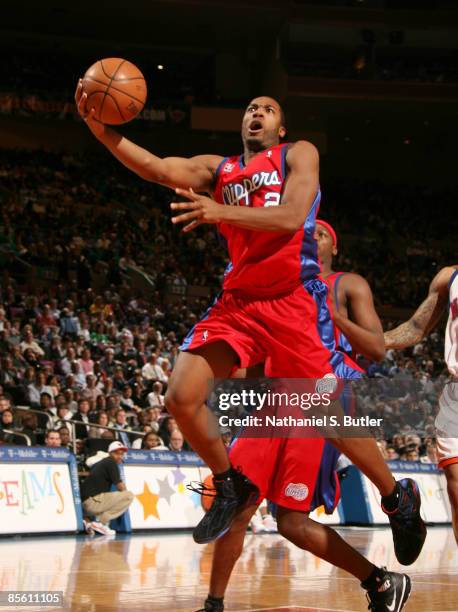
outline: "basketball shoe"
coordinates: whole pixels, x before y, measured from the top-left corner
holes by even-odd
[[[413,479],[406,478],[396,482],[398,497],[398,506],[393,510],[389,510],[385,508],[382,500],[382,509],[388,516],[392,531],[395,553],[396,557],[400,564],[405,565],[411,565],[418,557],[423,547],[427,532],[425,524],[420,515],[421,499],[417,483]]]
[[[238,469],[231,468],[226,476],[220,480],[214,479],[214,490],[201,483],[196,487],[188,485],[189,489],[203,495],[211,495],[215,498],[211,507],[193,531],[193,537],[196,543],[207,543],[220,537],[228,531],[234,519],[238,513],[251,503],[254,503],[259,495],[259,488],[253,483]]]
[[[209,595],[205,601],[204,608],[200,609],[195,612],[224,612],[224,607],[223,598],[215,598]]]
[[[370,587],[364,582],[360,585],[367,590],[366,596],[369,604],[368,609],[372,612],[400,612],[403,608],[410,594],[411,588],[411,582],[409,576],[404,574],[389,572],[384,567],[377,570],[377,575],[373,581],[373,583]]]

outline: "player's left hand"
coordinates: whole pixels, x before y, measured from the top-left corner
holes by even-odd
[[[188,232],[194,229],[198,226],[205,223],[210,224],[215,224],[221,221],[222,206],[210,198],[196,193],[190,188],[189,190],[181,189],[176,189],[177,195],[187,198],[191,202],[174,202],[170,205],[172,210],[187,211],[172,218],[172,223],[187,223],[183,228],[182,232]]]

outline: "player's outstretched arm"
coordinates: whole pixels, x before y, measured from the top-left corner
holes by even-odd
[[[189,190],[179,190],[178,194],[192,200],[188,203],[171,203],[172,210],[183,211],[171,220],[175,223],[186,223],[183,231],[189,231],[203,223],[217,223],[222,222],[250,230],[292,233],[297,230],[303,225],[317,194],[319,186],[319,156],[315,147],[310,143],[303,141],[298,141],[288,150],[287,161],[289,171],[280,205],[258,208],[239,206],[221,206],[210,198],[198,195]]]
[[[349,318],[345,317],[336,309],[334,313],[334,322],[345,335],[355,351],[374,361],[381,361],[385,355],[385,346],[382,325],[375,309],[372,292],[368,283],[363,277],[357,274],[345,274],[341,282],[341,286],[345,293]]]
[[[447,305],[448,297],[448,284],[455,269],[452,267],[447,267],[440,270],[431,283],[428,295],[409,320],[384,334],[386,349],[400,349],[415,345],[431,331],[439,321]]]
[[[173,188],[181,187],[186,188],[192,187],[196,191],[210,192],[217,167],[223,158],[215,155],[201,155],[189,159],[177,157],[160,158],[122,136],[114,130],[95,119],[95,109],[87,109],[87,96],[84,92],[81,79],[74,96],[78,111],[95,137],[124,165],[145,180],[158,183]]]

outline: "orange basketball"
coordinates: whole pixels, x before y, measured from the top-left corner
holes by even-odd
[[[217,493],[207,493],[206,495],[202,496],[201,501],[203,509],[207,512],[211,507],[214,501],[214,497]],[[212,489],[214,485],[213,480],[213,474],[209,474],[204,480],[203,484],[208,487]]]
[[[141,112],[145,104],[147,95],[147,86],[142,73],[135,65],[126,60],[118,58],[107,58],[98,61],[89,68],[83,77],[83,90],[88,95],[87,106],[88,110],[94,107],[96,111],[95,118],[105,124],[117,125],[129,122]]]

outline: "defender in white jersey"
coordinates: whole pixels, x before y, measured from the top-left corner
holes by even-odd
[[[417,344],[424,337],[430,332],[439,321],[445,310],[449,310],[445,338],[445,347],[444,356],[451,379],[446,384],[439,400],[439,412],[436,419],[437,445],[439,460],[439,467],[443,468],[447,479],[447,485],[452,511],[452,520],[455,537],[458,544],[458,265],[442,268],[431,283],[428,296],[408,321],[384,335],[386,348],[400,349]]]

